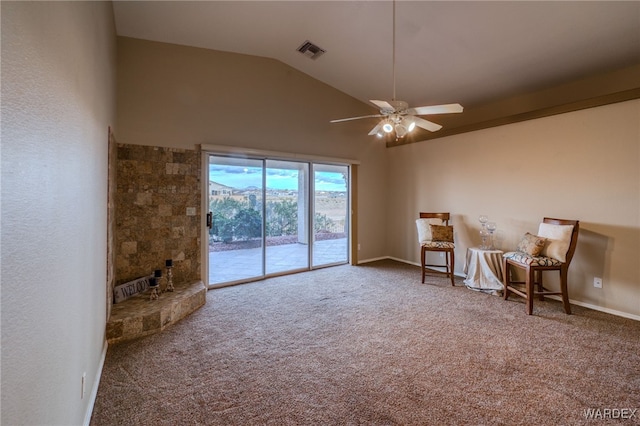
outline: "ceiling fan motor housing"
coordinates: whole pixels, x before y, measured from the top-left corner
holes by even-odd
[[[389,105],[391,105],[392,109],[387,108],[389,107],[384,107],[380,110],[382,114],[395,114],[393,113],[400,114],[405,113],[408,108],[408,103],[404,101],[401,101],[393,100],[388,102]]]

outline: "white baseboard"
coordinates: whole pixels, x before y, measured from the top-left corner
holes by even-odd
[[[614,315],[638,321],[640,321],[640,315],[636,315],[588,303],[570,299],[570,303],[576,305],[588,308],[594,310],[603,312]],[[396,261],[420,267],[420,263],[408,261],[403,259],[397,258],[390,256],[383,257],[365,260],[360,261],[358,264],[372,262],[374,261],[387,259]],[[557,300],[561,301],[561,298],[558,296],[546,296],[546,297]],[[459,277],[466,277],[466,275],[458,273],[453,274]]]
[[[413,262],[402,259],[397,258],[393,257],[386,257],[389,259],[400,262],[416,266],[420,267],[421,265],[421,264],[417,262]]]
[[[85,414],[84,423],[85,426],[89,426],[91,419],[95,402],[97,397],[101,376],[103,369],[107,351],[108,347],[107,341],[105,339],[104,343],[100,361],[93,384],[93,388],[92,388],[89,401],[87,406],[87,410]]]
[[[640,316],[616,310],[587,303],[579,301],[573,299],[569,299],[570,304],[572,304],[588,308],[594,310],[626,318],[638,321],[640,321]],[[553,295],[551,296],[544,296],[552,299],[562,301],[561,297]]]
[[[408,264],[419,267],[421,267],[421,264],[417,262],[413,262],[393,257],[386,257],[389,259],[400,262]],[[432,266],[430,266],[429,269],[440,270],[441,272],[445,272],[445,268],[443,265],[441,268]],[[454,271],[454,276],[460,277],[462,278],[466,278],[466,275]]]
[[[358,260],[357,265],[358,263],[358,265],[372,262],[389,259],[393,259],[392,258],[388,256],[385,256],[381,257],[368,259]]]

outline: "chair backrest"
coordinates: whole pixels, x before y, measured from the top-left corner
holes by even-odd
[[[579,220],[572,220],[549,218],[545,217],[542,222],[544,223],[556,225],[573,225],[573,227],[570,244],[566,256],[566,260],[565,264],[568,266],[571,261],[577,245],[577,241],[579,229]]]
[[[450,214],[449,212],[443,213],[438,213],[420,212],[419,215],[420,218],[423,219],[439,218],[443,221],[444,225],[448,225],[448,222],[450,218]]]

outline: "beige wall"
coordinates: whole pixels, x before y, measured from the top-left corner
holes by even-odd
[[[115,124],[115,75],[116,47],[112,8],[109,2],[3,2],[1,6],[2,68],[2,263],[1,267],[2,283],[2,384],[1,421],[2,425],[37,424],[77,425],[88,422],[102,364],[105,347],[106,304],[107,188],[108,126]],[[85,377],[85,395],[81,391],[83,373]]]
[[[524,232],[536,232],[539,223],[544,216],[581,220],[581,227],[576,253],[569,271],[570,298],[581,303],[638,317],[640,310],[640,100],[634,100],[389,149],[389,198],[388,223],[388,255],[417,264],[419,255],[414,221],[420,211],[450,211],[454,217],[456,248],[456,272],[462,273],[467,247],[479,245],[479,214],[487,214],[498,226],[501,249],[514,249]],[[593,288],[593,276],[603,277],[603,289]]]
[[[370,114],[376,110],[278,61],[264,58],[127,38],[118,38],[118,129],[116,136],[119,143],[194,149],[197,144],[221,145],[359,160],[359,205],[358,230],[361,247],[359,258],[366,259],[386,255],[385,227],[386,205],[383,195],[386,191],[386,149],[384,143],[366,134],[377,123],[372,119],[330,125],[330,119]]]

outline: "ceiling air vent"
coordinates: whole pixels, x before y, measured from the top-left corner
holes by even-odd
[[[311,59],[316,59],[324,53],[325,53],[325,50],[314,44],[308,40],[307,40],[296,50]]]

